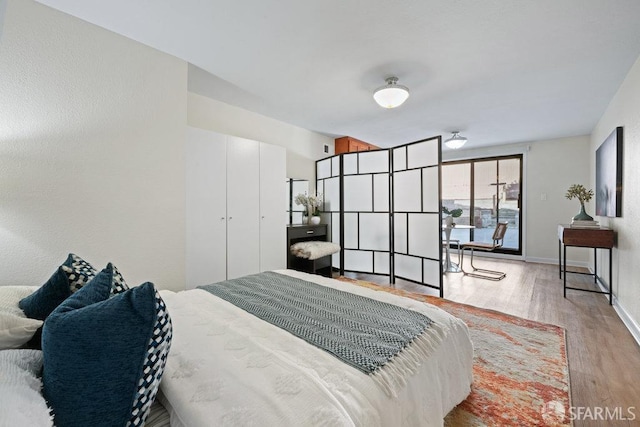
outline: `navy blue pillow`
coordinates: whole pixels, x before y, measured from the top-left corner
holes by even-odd
[[[96,270],[87,262],[75,254],[69,254],[66,260],[53,274],[48,281],[32,294],[20,301],[19,306],[24,312],[27,317],[40,320],[45,320],[54,309],[74,292],[75,292],[96,275]]]
[[[43,393],[53,410],[55,426],[106,426],[143,425],[158,388],[170,346],[171,336],[171,321],[163,301],[150,282],[111,297],[114,281],[114,267],[109,265],[85,286],[62,303],[45,321],[42,340],[44,360],[43,377]]]

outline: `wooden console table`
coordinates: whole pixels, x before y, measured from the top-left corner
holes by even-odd
[[[609,295],[609,304],[612,305],[612,249],[614,245],[614,230],[603,228],[571,228],[570,225],[558,225],[559,249],[559,268],[560,278],[563,278],[564,294],[565,299],[567,289],[584,291]],[[594,248],[594,273],[588,273],[569,271],[566,270],[566,248],[570,246],[590,248]],[[608,291],[593,290],[578,288],[567,286],[566,277],[566,273],[582,274],[594,276],[594,283],[600,282]],[[607,287],[597,274],[597,249],[609,249],[609,279]]]

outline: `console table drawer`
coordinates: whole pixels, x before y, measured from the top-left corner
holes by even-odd
[[[308,237],[323,236],[327,236],[327,225],[325,224],[314,226],[313,225],[307,226],[301,226],[289,227],[288,231],[288,235],[289,239],[296,239]]]
[[[614,232],[610,229],[590,229],[572,228],[569,226],[560,225],[558,229],[559,238],[562,243],[568,246],[586,247],[595,248],[612,248],[614,245]]]

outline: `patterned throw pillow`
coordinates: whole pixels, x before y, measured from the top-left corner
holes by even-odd
[[[66,273],[70,291],[72,293],[77,291],[96,275],[96,271],[94,267],[86,261],[74,254],[69,254],[68,258],[60,268]]]
[[[74,292],[78,290],[92,278],[96,275],[96,270],[87,262],[75,254],[69,254],[66,260],[54,273],[47,282],[40,287],[37,291],[20,301],[19,306],[24,312],[27,317],[40,320],[45,320],[49,314]]]
[[[172,337],[172,325],[168,310],[164,302],[156,289],[155,296],[157,318],[153,329],[153,333],[147,345],[147,351],[144,364],[138,386],[130,420],[127,426],[143,426],[156,396],[165,367],[170,348]]]
[[[111,263],[107,264],[107,268],[111,267],[113,269],[112,282],[110,294],[112,296],[124,292],[129,289],[129,288],[124,279],[122,275],[116,267]]]
[[[34,293],[20,301],[19,306],[24,312],[27,317],[40,320],[45,320],[48,315],[66,299],[72,294],[76,292],[96,276],[97,272],[93,266],[75,254],[69,254],[67,259],[56,271],[47,282]],[[129,289],[123,277],[116,267],[111,264],[113,271],[113,282],[111,290],[111,295],[117,294]]]
[[[110,426],[117,425],[142,426],[154,401],[164,369],[171,342],[172,326],[165,304],[150,282],[111,296],[118,278],[117,270],[110,264],[91,281],[61,304],[45,321],[42,340],[44,357],[43,381],[44,385],[43,392],[55,413],[55,425],[61,427],[73,425]]]

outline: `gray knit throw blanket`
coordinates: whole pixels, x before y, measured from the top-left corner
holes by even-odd
[[[388,395],[393,396],[405,385],[407,379],[434,350],[442,340],[442,329],[424,314],[394,305],[274,272],[266,272],[199,287],[229,302],[251,314],[284,330],[333,355],[345,363],[371,376],[384,388]]]

